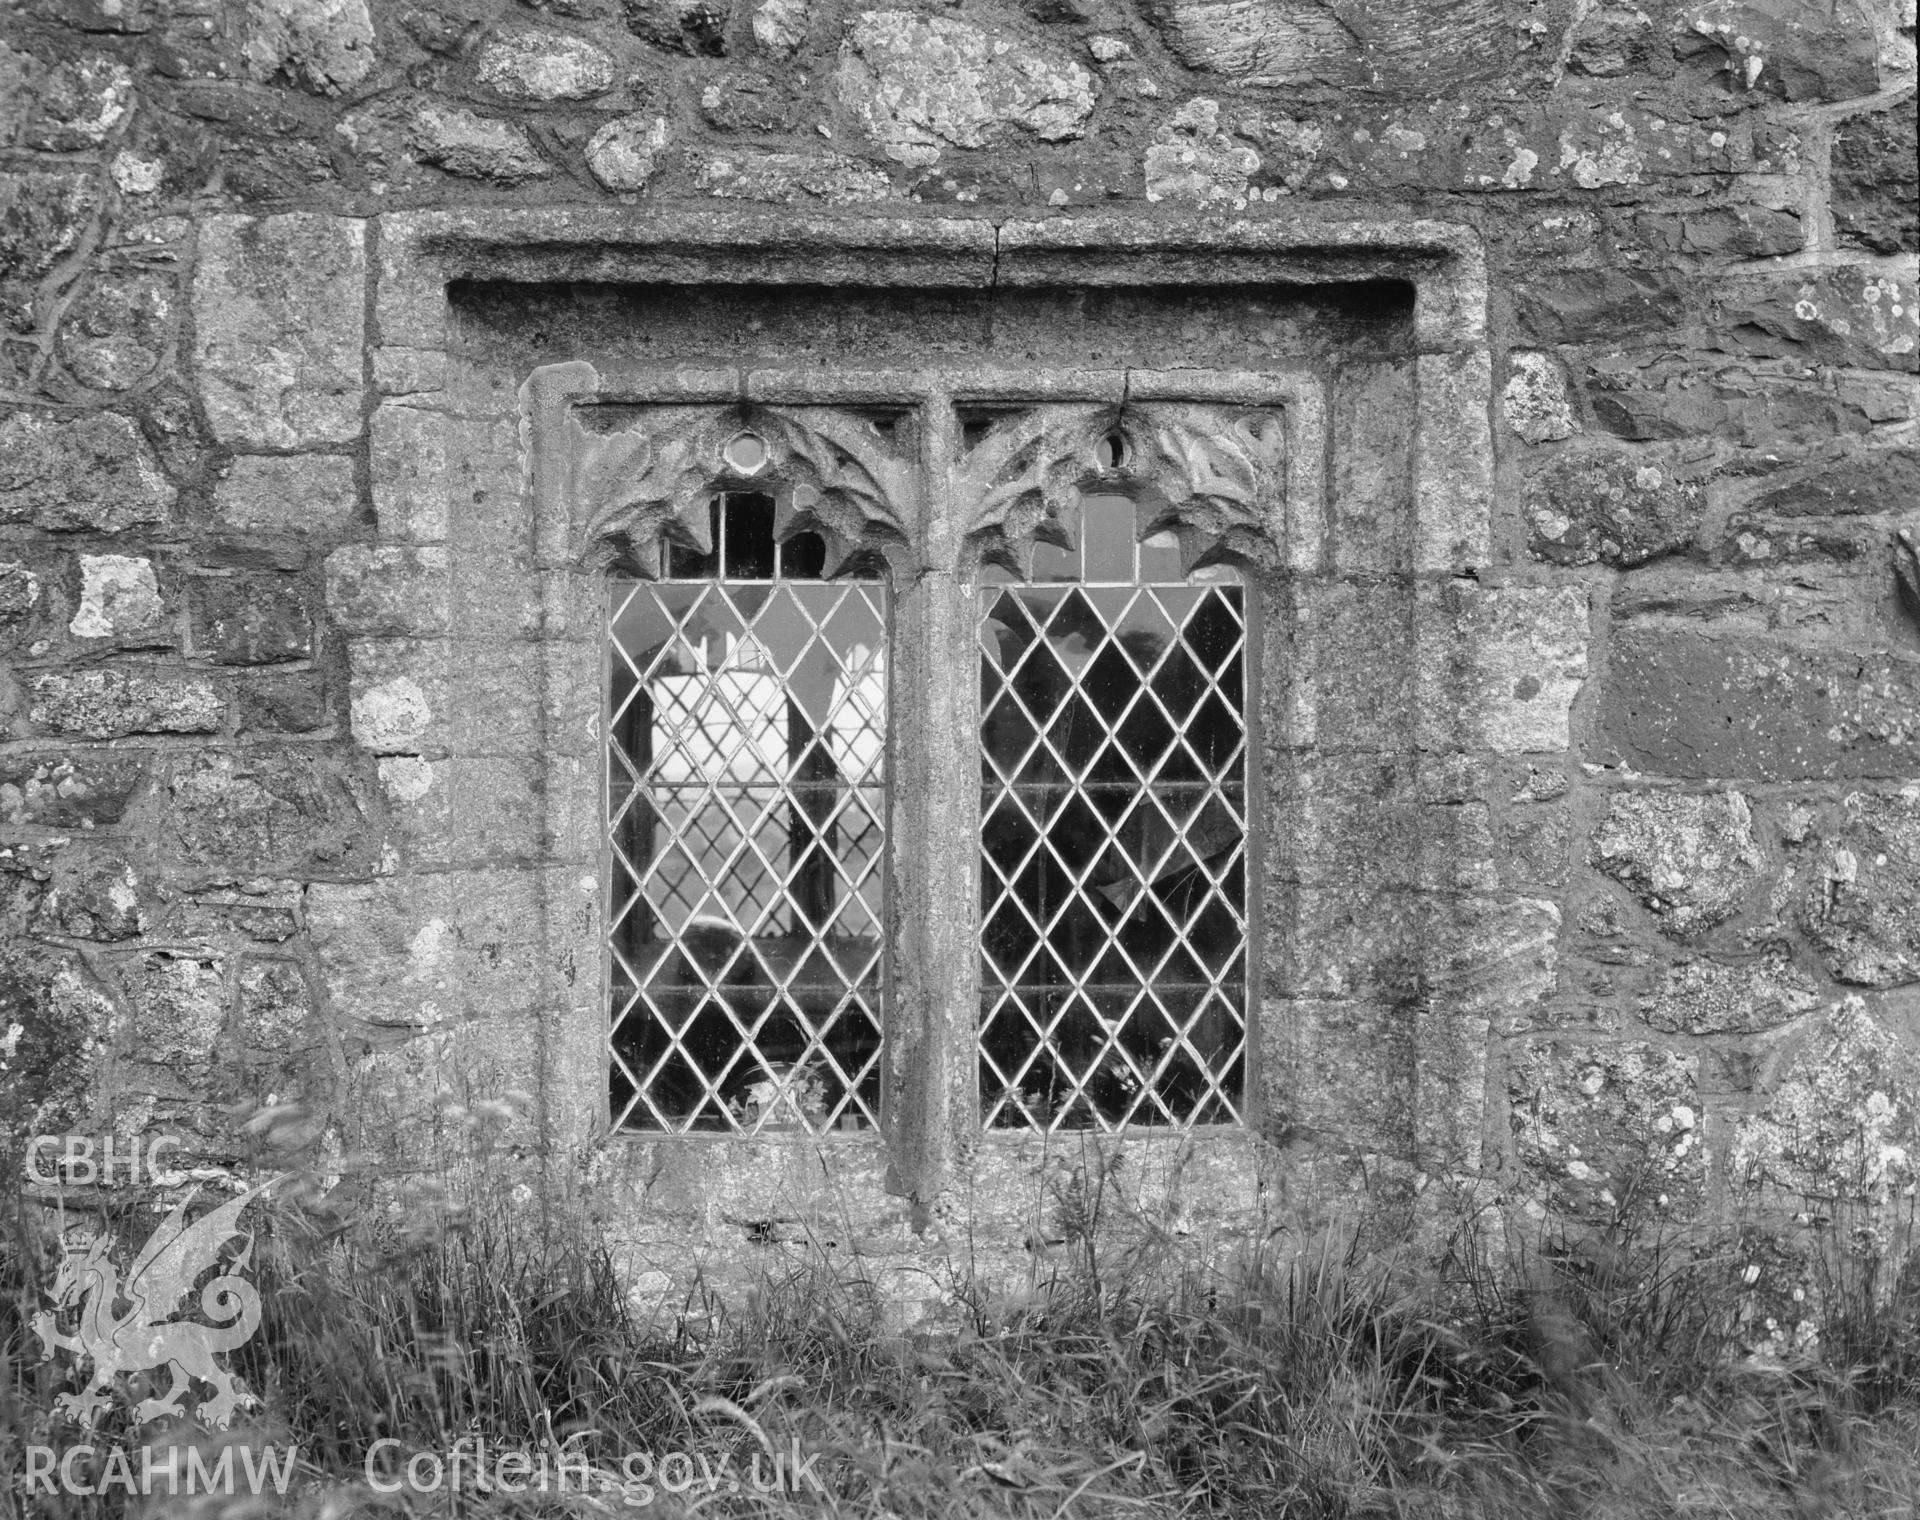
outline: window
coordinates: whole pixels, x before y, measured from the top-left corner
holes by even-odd
[[[901,877],[964,881],[971,906],[977,1122],[990,1130],[1236,1124],[1248,1114],[1252,822],[1248,693],[1256,688],[1245,567],[1269,564],[1285,449],[1278,409],[1167,403],[972,404],[940,396],[890,411],[762,406],[611,408],[601,428],[624,442],[593,456],[601,491],[619,502],[605,623],[611,1119],[617,1128],[686,1133],[877,1130],[909,1096],[886,1091],[889,999]],[[902,669],[979,694],[966,739],[979,782],[976,826],[966,851],[894,836],[897,783],[928,785],[939,725],[888,723]],[[896,653],[895,594],[914,577],[942,512],[962,560],[948,575],[970,600],[972,669],[926,615],[908,620],[930,640],[915,656]]]
[[[981,589],[981,1105],[986,1124],[1002,1127],[1118,1127],[1125,1124],[1230,1122],[1238,1117],[1247,1021],[1245,618],[1243,590],[1230,570],[1183,575],[1173,533],[1141,534],[1135,502],[1121,495],[1083,495],[1063,546],[1037,546],[1026,581],[990,575]],[[1125,458],[1119,438],[1101,442],[1109,472]]]
[[[615,1124],[674,1130],[861,1127],[877,1124],[882,972],[881,908],[884,875],[887,609],[885,587],[852,565],[839,581],[823,581],[827,547],[817,531],[776,538],[777,502],[763,492],[727,492],[710,503],[709,548],[671,547],[663,581],[609,581],[609,751],[611,1083]],[[729,463],[754,474],[766,457],[764,440],[745,430],[729,441]]]

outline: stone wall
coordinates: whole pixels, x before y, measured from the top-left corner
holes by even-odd
[[[808,0],[248,0],[9,0],[0,65],[0,1072],[9,1134],[177,1131],[219,1166],[382,1147],[378,1110],[464,1114],[530,1081],[539,954],[525,905],[549,859],[536,753],[463,759],[433,793],[421,754],[541,700],[514,643],[537,613],[491,606],[492,684],[454,711],[402,669],[410,642],[442,635],[453,599],[484,594],[446,560],[479,474],[520,469],[513,405],[448,451],[445,341],[411,337],[393,262],[421,213],[543,212],[551,243],[577,210],[640,228],[703,208],[765,208],[852,224],[941,216],[983,228],[991,264],[1021,221],[1134,218],[1148,228],[1446,222],[1484,249],[1488,328],[1456,336],[1491,371],[1492,541],[1420,604],[1447,629],[1426,667],[1382,658],[1367,574],[1354,573],[1292,634],[1351,720],[1410,699],[1379,673],[1427,681],[1422,731],[1385,754],[1298,783],[1317,858],[1273,867],[1300,974],[1262,1140],[1276,1189],[1423,1191],[1442,1173],[1484,1198],[1587,1216],[1638,1202],[1689,1217],[1910,1189],[1920,1097],[1920,564],[1897,532],[1919,527],[1914,26],[1912,0],[1710,0],[1642,6],[1599,0],[1026,0],[907,12]],[[1341,457],[1329,486],[1350,547],[1406,493],[1413,364],[1349,368],[1329,404],[1376,444]],[[1474,1137],[1441,1165],[1398,1132],[1407,1116],[1315,1101],[1422,1039],[1437,1010],[1475,1020],[1471,1062],[1407,1079]],[[417,917],[426,891],[464,897],[444,914]]]

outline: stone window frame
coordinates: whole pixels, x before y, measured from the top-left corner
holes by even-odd
[[[572,361],[517,374],[458,350],[451,288],[463,281],[1061,288],[1136,285],[1310,285],[1361,280],[1401,280],[1413,288],[1414,389],[1410,545],[1397,567],[1357,561],[1319,522],[1286,534],[1290,568],[1404,575],[1416,588],[1473,577],[1490,559],[1493,454],[1484,257],[1472,231],[1445,222],[1159,222],[1121,216],[1012,221],[940,216],[852,219],[719,212],[632,214],[601,210],[403,212],[378,219],[373,255],[372,435],[376,517],[431,526],[411,533],[418,569],[448,588],[448,634],[496,635],[500,617],[477,612],[444,548],[466,491],[518,501],[528,539],[500,556],[519,560],[518,636],[539,646],[523,677],[542,705],[545,837],[555,863],[535,889],[527,990],[537,1016],[493,1047],[500,1072],[537,1073],[537,1123],[542,1152],[566,1168],[591,1155],[590,1181],[636,1192],[682,1162],[664,1151],[698,1150],[702,1190],[718,1200],[776,1192],[806,1171],[806,1157],[831,1144],[843,1199],[908,1195],[919,1209],[1041,1138],[1029,1131],[973,1132],[964,1122],[977,1081],[970,1004],[966,1037],[920,1085],[927,1102],[892,1136],[700,1138],[623,1133],[606,1145],[605,993],[599,978],[602,832],[598,734],[602,577],[577,575],[557,470],[569,456],[566,415],[578,399],[734,399],[745,393],[739,373]],[[1467,992],[1455,1018],[1442,991],[1429,1000],[1415,1035],[1416,1160],[1423,1170],[1471,1169],[1482,1146],[1488,1017]],[[1204,1189],[1237,1214],[1253,1207],[1269,1167],[1255,1124],[1206,1132],[1142,1130],[1102,1137],[1125,1153],[1179,1140],[1209,1179]],[[1458,662],[1458,622],[1425,597],[1416,616],[1416,661],[1423,672]],[[366,656],[349,640],[355,703],[434,657],[386,647]],[[829,390],[810,372],[804,399],[893,402],[898,379],[842,370]],[[1311,730],[1310,694],[1248,692],[1284,730]],[[1317,499],[1328,451],[1316,443],[1311,482],[1288,499]],[[445,695],[451,680],[443,664],[411,689]],[[1420,722],[1436,734],[1456,720],[1423,704]],[[397,755],[411,742],[404,731],[375,747]],[[1264,989],[1269,1000],[1293,995],[1282,975]],[[963,953],[977,954],[970,904]],[[977,848],[977,819],[966,815],[966,848]],[[1296,394],[1290,417],[1313,409]],[[1422,696],[1445,700],[1432,680]]]
[[[1004,524],[972,512],[968,480],[941,477],[967,461],[958,433],[964,409],[1077,404],[1101,413],[1165,403],[1275,411],[1284,430],[1284,459],[1273,520],[1235,525],[1234,532],[1256,534],[1279,565],[1300,570],[1316,563],[1324,536],[1325,406],[1316,377],[1295,371],[1010,370],[963,364],[836,373],[775,365],[687,375],[624,363],[563,363],[536,370],[526,383],[537,445],[533,493],[544,567],[603,580],[622,543],[651,558],[663,523],[698,512],[724,479],[718,462],[691,461],[669,480],[620,493],[633,435],[582,426],[588,408],[720,408],[740,403],[769,409],[880,405],[915,414],[923,451],[899,500],[886,503],[908,542],[887,552],[892,604],[890,663],[899,688],[929,694],[929,701],[896,705],[890,722],[889,833],[892,866],[886,935],[891,966],[883,1034],[883,1129],[897,1159],[967,1149],[982,1138],[978,1100],[979,615],[976,592],[983,534],[1001,535]],[[1258,618],[1248,616],[1249,862],[1260,860]],[[1184,1135],[1244,1129],[1257,1123],[1258,975],[1249,975],[1248,1074],[1240,1124],[1179,1127]],[[548,665],[548,690],[571,688],[588,671],[603,684],[604,664],[575,656]],[[599,804],[598,775],[585,753],[571,757],[576,809]],[[1257,964],[1262,946],[1258,894],[1249,891],[1248,952]],[[605,959],[600,942],[572,947],[580,964]],[[1256,571],[1241,575],[1251,607],[1260,594]],[[578,711],[593,701],[585,690],[572,690],[565,704]],[[741,1137],[720,1133],[678,1135],[693,1144]],[[1016,536],[1017,547],[1032,547],[1031,526]],[[587,1053],[569,1051],[568,1065],[585,1066]],[[1199,515],[1188,511],[1180,521],[1200,532]],[[575,1023],[565,1038],[584,1041],[588,1032]],[[1038,468],[1049,472],[1056,457],[1042,451]],[[643,1132],[619,1131],[621,1141],[651,1138]],[[1071,444],[1048,438],[1056,454]]]

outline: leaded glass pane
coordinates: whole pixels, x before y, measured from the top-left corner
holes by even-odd
[[[881,1013],[888,609],[882,584],[820,581],[822,546],[808,533],[775,545],[770,500],[741,493],[716,502],[712,554],[675,550],[668,581],[610,584],[609,750],[611,1093],[615,1127],[676,1131],[832,1130],[877,1124]]]
[[[981,1070],[983,1112],[988,1126],[1115,1129],[1127,1125],[1238,1122],[1245,1075],[1247,975],[1245,611],[1243,587],[1219,572],[1183,578],[1171,540],[1139,541],[1133,505],[1122,497],[1087,499],[1070,549],[1038,546],[1027,583],[988,576],[981,592],[982,863]]]

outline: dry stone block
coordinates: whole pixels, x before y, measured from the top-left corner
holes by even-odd
[[[1881,1202],[1911,1191],[1920,1154],[1920,1067],[1911,1044],[1871,1013],[1863,999],[1854,995],[1828,1011],[1821,1026],[1792,1057],[1769,1086],[1765,1107],[1736,1127],[1730,1154],[1731,1173],[1744,1182],[1779,1189],[1802,1206],[1840,1201]]]
[[[1639,1014],[1651,1027],[1666,1032],[1697,1036],[1765,1031],[1789,1022],[1819,1005],[1814,981],[1776,951],[1738,965],[1702,957],[1669,967],[1658,986],[1639,1000]]]
[[[391,827],[389,839],[401,846],[401,865],[468,866],[511,859],[532,860],[540,856],[545,812],[537,762],[522,759],[457,757],[431,761],[415,756],[385,756],[378,764]]]
[[[632,194],[644,189],[656,170],[671,136],[665,117],[636,115],[618,119],[599,129],[587,143],[584,156],[590,172],[610,192]]]
[[[20,9],[43,20],[78,32],[105,35],[139,35],[151,31],[156,21],[156,7],[145,0],[38,0]]]
[[[658,46],[693,55],[724,56],[728,45],[727,35],[732,13],[732,0],[620,0],[628,30]]]
[[[1497,830],[1497,851],[1494,857],[1494,879],[1507,888],[1557,891],[1565,887],[1575,852],[1573,848],[1574,823],[1566,807],[1552,804],[1510,810]]]
[[[39,281],[80,244],[89,223],[99,210],[100,189],[95,176],[82,170],[34,169],[0,173],[0,319],[23,332],[31,331],[38,311]]]
[[[1514,1052],[1508,1072],[1508,1097],[1520,1163],[1544,1185],[1552,1207],[1578,1215],[1603,1216],[1630,1204],[1687,1212],[1699,1203],[1704,1190],[1707,1163],[1695,1059],[1638,1040],[1599,1044],[1567,1044],[1532,1038]]]
[[[176,494],[132,420],[118,413],[98,412],[71,418],[17,411],[0,420],[0,523],[21,523],[55,531],[113,532],[166,521]]]
[[[506,99],[535,102],[588,100],[608,92],[617,80],[615,61],[607,51],[584,38],[558,31],[512,26],[486,41],[478,55],[476,67],[478,81]]]
[[[223,665],[251,666],[308,658],[314,653],[313,618],[304,583],[296,576],[273,572],[240,571],[200,576],[194,587],[194,634],[196,651]]]
[[[1683,319],[1684,301],[1671,278],[1639,271],[1559,269],[1521,285],[1515,292],[1516,313],[1529,336],[1544,345],[1604,342],[1671,329]]]
[[[1831,206],[1836,228],[1843,241],[1883,254],[1920,252],[1920,216],[1915,209],[1920,200],[1920,146],[1913,102],[1909,98],[1884,111],[1853,116],[1835,125],[1831,159]]]
[[[1565,565],[1605,564],[1617,568],[1630,568],[1685,549],[1692,541],[1707,505],[1703,485],[1670,448],[1631,451],[1599,446],[1566,450],[1528,481],[1524,500],[1530,531],[1529,551],[1535,558]]]
[[[1855,0],[1839,0],[1833,5],[1811,5],[1802,0],[1710,0],[1685,7],[1680,14],[1680,55],[1711,63],[1727,73],[1727,87],[1737,92],[1757,91],[1793,102],[1839,101],[1871,94],[1880,89],[1878,36],[1867,9]]]
[[[1920,292],[1912,273],[1868,266],[1727,279],[1715,283],[1711,327],[1717,348],[1761,358],[1791,358],[1802,362],[1913,370],[1920,367]]]
[[[701,117],[715,131],[728,134],[748,133],[763,134],[794,132],[810,109],[809,97],[792,80],[740,69],[708,85],[701,91],[698,104]]]
[[[510,868],[415,874],[359,885],[317,884],[308,891],[307,925],[334,1010],[353,1023],[376,1028],[425,1030],[481,1015],[518,1013],[533,1006],[542,989],[539,876]]]
[[[155,372],[171,344],[176,304],[173,280],[164,277],[137,274],[97,276],[63,315],[57,351],[68,372],[84,385],[107,391],[124,391]]]
[[[215,512],[223,524],[235,528],[333,537],[350,529],[359,512],[352,459],[334,455],[244,456],[235,457],[226,476],[215,485]]]
[[[243,962],[237,981],[238,993],[234,1031],[253,1054],[261,1055],[293,1053],[314,1042],[311,994],[298,963],[251,955]]]
[[[223,726],[224,706],[218,689],[205,677],[128,668],[95,668],[72,673],[51,673],[35,677],[31,684],[30,720],[40,729],[98,739],[116,738],[137,733],[215,733]]]
[[[447,480],[449,462],[446,441],[447,421],[441,413],[397,403],[385,403],[373,415],[371,433],[371,470],[374,510],[382,540],[417,543],[443,543],[448,535]]]
[[[1569,748],[1571,707],[1587,677],[1588,597],[1581,587],[1482,589],[1470,583],[1454,583],[1424,607],[1420,662],[1422,749],[1445,749],[1460,745],[1509,753],[1556,752]]]
[[[514,123],[480,116],[469,110],[428,105],[417,114],[410,137],[418,160],[459,177],[486,180],[513,185],[551,176],[555,168],[543,158],[524,129]]]
[[[68,841],[54,839],[0,845],[0,922],[8,923],[11,932],[23,931],[38,914],[55,863]]]
[[[320,671],[311,670],[255,678],[239,686],[237,699],[240,727],[245,734],[308,734],[328,726],[334,720],[324,677]]]
[[[23,754],[0,758],[0,821],[11,827],[30,824],[54,828],[89,830],[118,822],[146,775],[146,758],[140,754],[88,749],[57,757]]]
[[[1414,0],[1391,7],[1359,7],[1316,0],[1153,0],[1147,12],[1173,54],[1187,67],[1258,86],[1364,86],[1436,96],[1461,85],[1538,73],[1560,52],[1556,28],[1541,20],[1529,46],[1517,46],[1514,14],[1497,5],[1460,5],[1441,0]]]
[[[449,620],[448,554],[444,548],[399,546],[375,548],[355,545],[338,549],[326,560],[326,604],[333,625],[350,634],[386,636],[445,634]]]
[[[1421,939],[1428,947],[1422,980],[1431,997],[1431,1007],[1449,1019],[1485,1022],[1504,1033],[1520,1029],[1537,1020],[1538,1010],[1555,987],[1561,914],[1557,904],[1540,898],[1434,898],[1431,918]]]
[[[1731,777],[1775,781],[1912,775],[1916,767],[1916,740],[1920,740],[1920,662],[1894,655],[1821,650],[1759,642],[1743,643],[1678,630],[1644,629],[1617,633],[1609,650],[1609,680],[1602,710],[1603,731],[1618,753],[1638,769],[1681,778]]]
[[[1876,421],[1894,421],[1910,414],[1909,386],[1864,372],[1843,373],[1837,380],[1800,370],[1792,361],[1763,365],[1748,361],[1718,365],[1703,362],[1700,357],[1642,350],[1611,352],[1590,363],[1586,385],[1594,418],[1611,434],[1635,441],[1677,439],[1712,434],[1724,441],[1784,457],[1809,453],[1846,437],[1870,431]]]
[[[268,217],[212,216],[200,223],[200,257],[193,289],[197,368],[207,417],[219,441],[242,448],[292,449],[356,439],[361,429],[366,262],[364,222],[309,213]]]
[[[1084,66],[1013,37],[951,18],[900,11],[870,11],[854,18],[841,51],[835,84],[840,99],[890,158],[909,165],[931,165],[946,147],[980,148],[1008,127],[1017,127],[1050,142],[1080,137],[1095,100],[1094,78]]]
[[[714,153],[695,162],[696,187],[715,197],[795,204],[853,205],[887,200],[897,195],[891,180],[877,165],[848,155],[831,153],[749,152]]]
[[[118,970],[132,1013],[126,1046],[128,1053],[145,1066],[159,1067],[175,1077],[204,1078],[215,1064],[230,1000],[226,961],[215,955],[151,954],[123,961]]]
[[[214,1093],[241,1111],[284,1107],[288,1109],[261,1136],[266,1145],[283,1153],[309,1147],[324,1132],[328,1115],[326,1105],[335,1081],[328,1039],[316,1026],[310,989],[298,963],[249,955],[241,961],[235,984],[234,1009],[223,1037],[223,1048],[234,1053],[216,1079]]]
[[[1253,85],[1290,85],[1359,82],[1365,71],[1361,41],[1330,8],[1289,0],[1157,0],[1150,13],[1172,52],[1189,68],[1225,76]]]
[[[807,0],[759,0],[753,11],[752,28],[755,39],[760,46],[777,55],[786,55],[795,52],[805,40],[810,19],[810,10]]]
[[[1633,890],[1669,934],[1689,937],[1733,916],[1758,878],[1762,860],[1746,798],[1739,793],[1622,792],[1612,796],[1606,817],[1592,835],[1588,862]]]
[[[1491,358],[1484,348],[1460,353],[1422,354],[1416,361],[1418,430],[1416,438],[1415,571],[1447,571],[1457,575],[1487,564],[1490,554],[1492,437],[1489,413],[1492,390]]]
[[[168,776],[165,824],[180,861],[257,875],[319,870],[332,874],[361,874],[374,851],[357,785],[328,754],[298,748],[196,755],[175,764]]]
[[[1889,793],[1854,792],[1803,841],[1815,858],[1795,874],[1805,880],[1797,895],[1797,920],[1836,980],[1858,986],[1886,988],[1920,981],[1920,786]]]
[[[356,742],[378,754],[415,754],[425,748],[444,749],[451,716],[447,713],[445,645],[367,639],[350,645],[351,685],[351,731]]]
[[[1146,150],[1143,167],[1146,197],[1150,201],[1169,200],[1227,204],[1243,208],[1247,201],[1249,180],[1261,167],[1260,155],[1251,146],[1220,130],[1218,101],[1198,97],[1182,106],[1159,132],[1153,145]]]
[[[1666,250],[1719,258],[1762,258],[1800,251],[1806,244],[1805,224],[1798,212],[1759,206],[1730,205],[1706,208],[1685,213],[1654,213],[1635,218],[1635,231],[1648,243]]]
[[[142,557],[114,555],[84,555],[80,556],[81,584],[79,603],[69,625],[69,633],[81,638],[108,638],[138,633],[152,628],[164,614],[152,561]]]
[[[1510,354],[1511,375],[1502,394],[1502,410],[1511,429],[1528,443],[1537,444],[1566,439],[1577,430],[1568,396],[1564,373],[1550,355],[1536,352],[1518,351]]]
[[[284,945],[299,932],[303,883],[290,880],[252,879],[240,885],[215,881],[173,898],[156,932],[176,937],[223,940],[236,935],[265,944]]]
[[[1711,549],[1713,563],[1744,568],[1826,563],[1833,564],[1861,563],[1881,557],[1885,546],[1885,535],[1862,525],[1829,525],[1821,523],[1781,523],[1756,519],[1751,514],[1736,513],[1727,520],[1722,538]]]
[[[1614,185],[1631,186],[1660,171],[1661,154],[1672,154],[1661,137],[1652,136],[1648,120],[1605,108],[1562,119],[1559,124],[1556,161],[1552,166],[1553,174],[1564,174],[1574,187],[1591,191]]]
[[[96,1082],[117,1023],[114,1005],[76,957],[57,953],[19,934],[0,935],[0,1016],[5,1053],[0,1062],[0,1132],[17,1145],[37,1133],[81,1132],[105,1096],[97,1091]]]
[[[1920,498],[1920,452],[1910,448],[1889,448],[1862,452],[1827,462],[1765,493],[1747,505],[1748,513],[1784,516],[1872,514],[1906,511]]]
[[[35,90],[35,108],[30,112],[20,139],[22,147],[58,153],[80,153],[98,147],[121,128],[131,113],[134,100],[133,73],[125,64],[96,55],[65,61],[40,79]]]
[[[12,146],[29,112],[33,99],[30,82],[42,67],[32,55],[17,51],[0,41],[0,146]]]
[[[36,921],[36,930],[96,941],[116,941],[134,937],[149,927],[142,905],[142,883],[133,866],[119,853],[66,849],[55,857],[48,887]]]
[[[264,83],[284,76],[316,94],[337,94],[354,89],[366,79],[376,65],[374,32],[366,0],[248,0],[243,53],[251,78]]]

